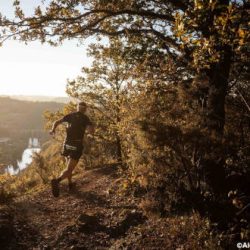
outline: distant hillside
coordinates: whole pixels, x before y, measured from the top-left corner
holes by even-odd
[[[1,119],[0,129],[3,129],[7,132],[7,131],[14,132],[18,130],[27,130],[34,129],[36,130],[43,129],[44,120],[43,117],[43,113],[45,110],[56,111],[61,109],[64,105],[63,103],[51,102],[39,102],[21,101],[6,97],[0,97],[0,121]],[[0,137],[6,136],[0,134]]]
[[[18,100],[30,101],[37,102],[51,102],[64,103],[68,103],[72,99],[68,97],[64,97],[48,96],[35,96],[13,95],[14,96],[10,96],[10,98]]]
[[[0,97],[0,140],[0,159],[0,163],[11,164],[15,164],[17,159],[20,159],[22,152],[27,146],[29,137],[37,137],[42,144],[49,139],[49,135],[44,129],[45,121],[43,117],[43,113],[47,110],[52,111],[57,111],[62,109],[65,104],[56,102],[39,102],[23,101],[14,99],[7,97]]]

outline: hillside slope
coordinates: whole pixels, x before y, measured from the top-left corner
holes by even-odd
[[[0,221],[2,217],[2,225],[0,229],[1,234],[0,239],[1,249],[113,249],[204,249],[205,245],[201,246],[200,243],[206,241],[208,236],[202,233],[203,223],[197,215],[187,216],[174,216],[163,219],[150,219],[143,215],[142,210],[136,205],[140,203],[140,198],[134,198],[129,192],[125,193],[120,192],[121,180],[117,166],[110,166],[86,171],[74,177],[76,181],[76,189],[72,192],[68,192],[66,183],[62,183],[61,188],[61,194],[59,198],[53,198],[51,194],[49,186],[38,192],[18,198],[15,202],[8,207],[3,207],[0,211]],[[5,231],[4,226],[3,220],[5,223]]]
[[[34,102],[17,100],[6,97],[0,97],[0,116],[1,122],[0,129],[4,129],[5,131],[10,133],[4,135],[1,132],[0,136],[7,136],[11,135],[12,136],[20,131],[24,132],[30,130],[43,130],[44,124],[43,112],[47,110],[56,111],[62,109],[64,105],[63,103],[49,102]]]

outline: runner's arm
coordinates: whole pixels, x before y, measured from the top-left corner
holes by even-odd
[[[50,134],[53,135],[54,134],[57,127],[59,125],[64,122],[64,121],[63,117],[62,119],[57,120],[53,123],[52,128],[50,131]]]

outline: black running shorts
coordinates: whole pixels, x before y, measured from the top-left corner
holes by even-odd
[[[83,148],[83,147],[82,143],[71,143],[65,142],[63,145],[62,155],[66,157],[69,157],[75,160],[79,160],[82,154]]]

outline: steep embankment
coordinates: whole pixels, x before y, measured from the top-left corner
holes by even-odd
[[[32,195],[26,196],[16,199],[15,203],[0,210],[0,221],[2,220],[0,228],[0,239],[1,249],[99,249],[148,249],[175,249],[182,246],[186,247],[180,249],[201,249],[199,243],[205,239],[206,235],[202,235],[202,226],[199,218],[194,215],[193,216],[175,217],[163,219],[147,219],[137,205],[139,202],[139,198],[133,198],[131,194],[122,194],[117,190],[120,184],[120,180],[117,166],[110,166],[86,171],[82,174],[75,176],[76,182],[76,187],[74,191],[68,192],[66,183],[62,183],[61,188],[61,194],[59,198],[53,198],[49,187],[45,187],[42,191]]]

